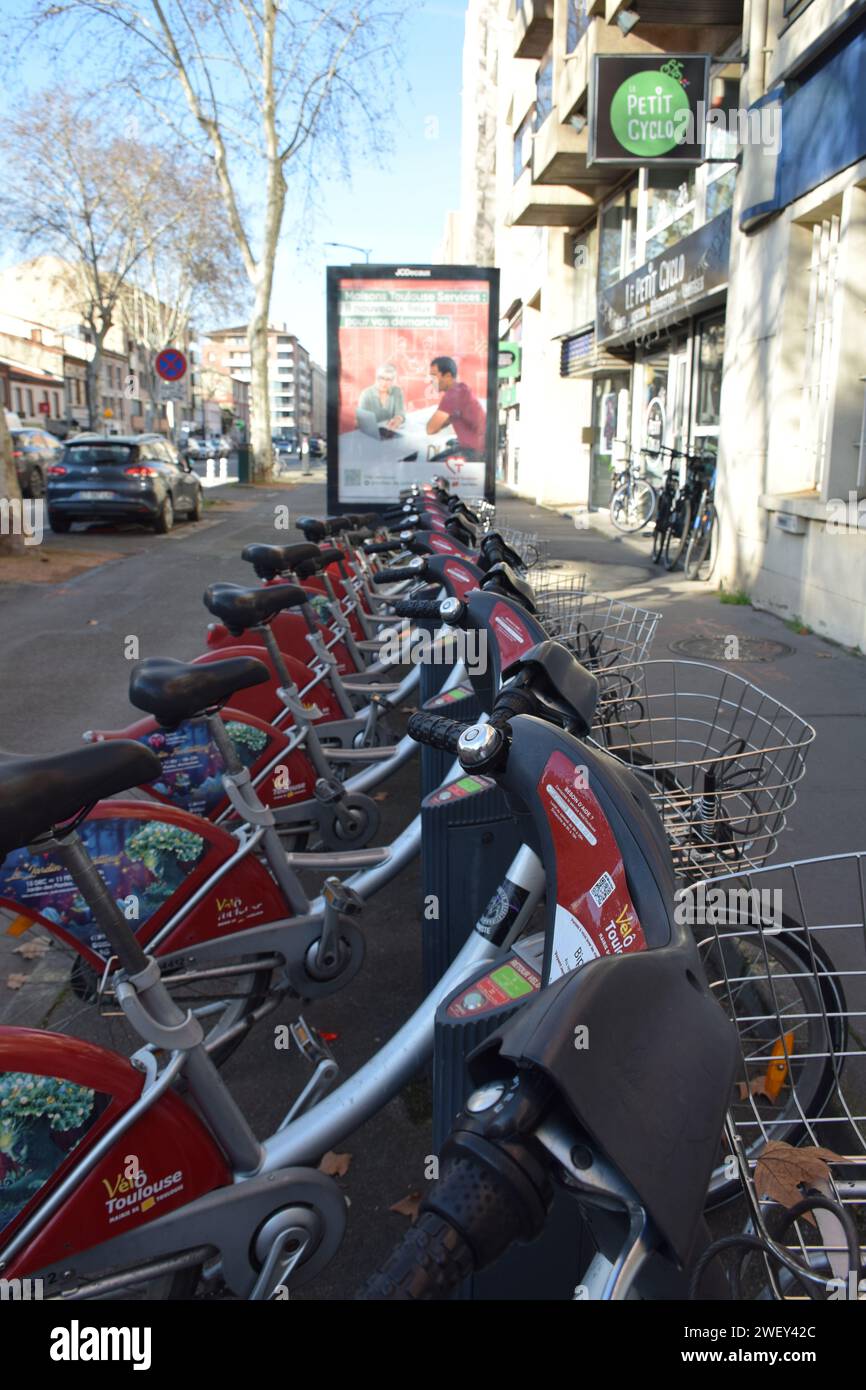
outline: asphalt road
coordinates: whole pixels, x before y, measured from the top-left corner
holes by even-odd
[[[0,740],[0,755],[74,748],[86,727],[122,727],[134,717],[126,697],[129,637],[138,641],[138,654],[189,658],[202,650],[208,616],[201,603],[202,590],[213,580],[250,581],[252,572],[238,557],[248,541],[297,538],[299,532],[281,529],[287,506],[292,517],[325,509],[324,485],[317,482],[272,489],[209,488],[205,519],[197,526],[181,523],[167,538],[136,528],[89,530],[45,538],[52,551],[98,549],[121,556],[60,586],[17,585],[0,587]],[[591,528],[507,497],[500,502],[500,515],[513,525],[545,535],[554,555],[587,569],[590,587],[664,614],[651,654],[670,658],[672,644],[696,637],[718,641],[732,635],[785,644],[772,661],[742,660],[735,669],[810,720],[819,732],[778,859],[863,848],[861,777],[866,741],[866,662],[747,606],[724,606],[711,591],[657,571],[648,561],[648,537],[622,539],[595,517]],[[411,1192],[424,1190],[424,1162],[431,1149],[429,1081],[423,1075],[341,1146],[352,1158],[340,1185],[350,1201],[347,1238],[334,1265],[296,1297],[313,1299],[349,1297],[406,1228],[406,1217],[388,1209]],[[309,1022],[337,1037],[333,1047],[344,1077],[352,1074],[396,1029],[422,998],[420,948],[421,894],[417,862],[373,901],[362,918],[368,956],[361,974],[344,992],[304,1010]],[[294,1053],[275,1049],[273,1029],[296,1018],[298,1006],[287,1003],[251,1035],[224,1069],[233,1092],[260,1137],[274,1130],[309,1073]],[[414,765],[387,784],[380,841],[390,840],[418,810],[418,778]],[[6,971],[23,967],[8,938],[0,933],[0,1020]]]

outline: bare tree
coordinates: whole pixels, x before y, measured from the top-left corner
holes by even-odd
[[[4,131],[8,157],[15,160],[16,178],[8,180],[2,196],[7,218],[23,249],[52,253],[58,257],[58,276],[66,295],[87,328],[95,351],[87,364],[86,393],[90,428],[97,422],[100,365],[108,333],[115,321],[124,289],[147,254],[157,248],[188,212],[181,185],[177,185],[174,153],[163,146],[148,146],[107,129],[104,118],[88,117],[68,94],[46,91]]]
[[[178,150],[172,161],[171,177],[162,184],[160,205],[146,209],[142,235],[145,250],[122,291],[120,311],[124,328],[133,340],[147,349],[140,370],[143,400],[153,402],[159,395],[159,381],[154,366],[156,354],[166,345],[184,342],[194,317],[206,314],[212,320],[244,311],[247,296],[244,270],[237,245],[226,225],[222,202],[212,169]],[[179,215],[169,237],[158,235],[172,197],[179,203]],[[145,429],[153,429],[152,407],[145,406]]]
[[[78,45],[83,31],[94,36],[88,50],[96,55],[109,39],[113,69],[160,120],[199,141],[211,154],[227,220],[242,257],[253,300],[248,332],[252,369],[252,440],[257,471],[267,476],[273,471],[268,383],[268,329],[277,248],[285,213],[289,175],[300,197],[310,178],[347,170],[351,145],[363,142],[367,150],[381,148],[390,87],[395,37],[403,0],[201,0],[193,6],[186,0],[33,0],[31,13],[43,33],[47,24],[72,25]],[[249,214],[243,213],[241,192],[248,185],[259,194]],[[172,91],[182,93],[188,120],[179,121]]]

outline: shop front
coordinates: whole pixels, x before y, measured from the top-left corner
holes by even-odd
[[[633,456],[653,482],[660,482],[668,465],[668,451],[717,453],[731,219],[730,208],[617,281],[599,287],[596,332],[599,351],[620,361],[620,370],[596,381],[594,397],[591,505],[606,505],[611,466]]]

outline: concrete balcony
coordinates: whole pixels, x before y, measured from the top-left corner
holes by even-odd
[[[514,226],[569,227],[581,225],[591,214],[595,206],[595,200],[591,195],[570,187],[558,185],[537,185],[532,178],[532,167],[527,167],[513,186],[509,211],[509,223]]]
[[[613,26],[617,15],[625,9],[640,16],[630,36],[642,38],[654,47],[670,52],[705,52],[719,55],[742,32],[744,0],[690,0],[687,6],[679,0],[605,0],[605,17],[607,24]]]
[[[524,59],[540,59],[547,49],[553,36],[554,4],[553,0],[515,0],[514,33],[514,57]]]
[[[616,26],[609,26],[601,18],[593,18],[574,51],[564,56],[555,66],[554,83],[554,101],[564,121],[577,110],[586,112],[589,82],[596,52],[615,54],[654,53],[658,51],[657,47],[634,33],[624,37]],[[565,54],[565,40],[563,31],[562,53]]]
[[[556,108],[534,136],[531,170],[534,184],[543,186],[558,185],[569,185],[597,201],[602,199],[613,184],[612,172],[607,166],[597,165],[587,168],[588,126],[579,132],[568,123],[560,122]]]

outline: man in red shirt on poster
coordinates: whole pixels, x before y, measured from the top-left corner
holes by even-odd
[[[457,380],[458,370],[456,362],[451,357],[441,356],[431,360],[431,373],[443,395],[436,410],[426,424],[427,435],[434,435],[450,424],[456,436],[460,454],[469,461],[479,461],[485,458],[486,415],[483,407],[473,395],[468,385]],[[433,456],[434,460],[448,458],[456,452],[454,445]]]

